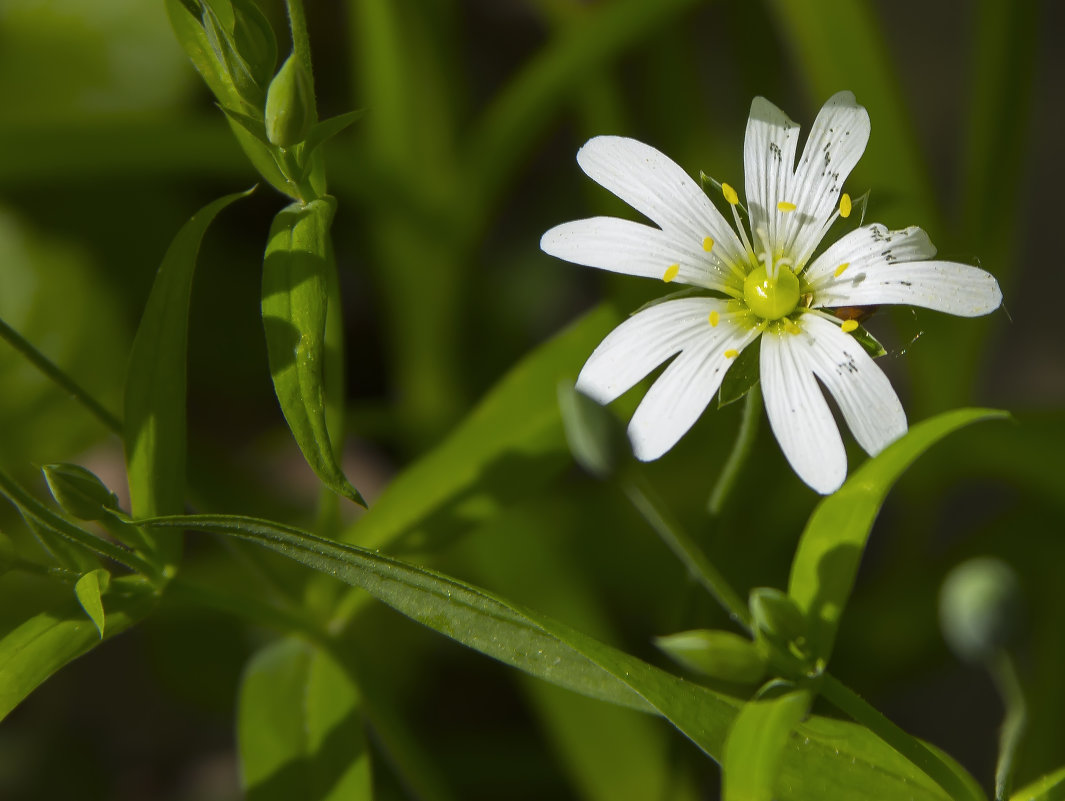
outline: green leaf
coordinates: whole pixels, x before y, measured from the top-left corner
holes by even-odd
[[[752,700],[746,703],[735,718],[726,740],[722,765],[723,779],[723,801],[770,801],[776,794],[778,775],[790,734],[808,712],[812,701],[810,691],[789,692],[776,698]],[[854,787],[857,793],[864,796],[859,787]]]
[[[262,311],[271,373],[277,398],[290,429],[307,462],[322,481],[334,491],[362,506],[367,504],[343,474],[327,428],[324,383],[329,271],[333,269],[329,233],[335,202],[329,198],[288,206],[276,216],[269,235],[264,264],[262,294]]]
[[[505,601],[484,590],[370,550],[342,544],[271,522],[235,516],[191,515],[137,521],[140,525],[176,527],[206,531],[251,541],[359,588],[414,620],[480,652],[561,687],[622,706],[661,714],[715,760],[720,760],[726,732],[740,706],[736,699],[674,676],[540,614]],[[835,720],[811,719],[789,738],[782,761],[780,798],[786,801],[853,801],[855,788],[862,788],[863,797],[945,801],[947,797],[931,779],[865,728]]]
[[[558,383],[558,401],[567,443],[575,460],[582,468],[595,477],[604,479],[611,475],[622,455],[632,452],[623,429],[614,414],[576,389],[570,380],[564,380]]]
[[[86,614],[95,625],[99,633],[100,639],[103,639],[105,628],[105,614],[102,597],[109,587],[111,576],[107,570],[100,568],[84,574],[77,581],[74,588],[75,596]]]
[[[749,596],[749,605],[752,620],[758,632],[776,641],[786,643],[799,640],[806,635],[806,620],[793,599],[784,593],[774,588],[759,587],[751,590]]]
[[[363,110],[353,110],[327,119],[319,122],[314,125],[303,144],[301,156],[305,165],[303,178],[307,176],[312,162],[311,157],[320,146],[342,132],[363,115]]]
[[[715,679],[732,682],[753,684],[762,680],[766,670],[766,659],[755,643],[748,638],[729,631],[713,630],[693,630],[655,638],[655,645],[684,667]]]
[[[117,496],[107,488],[95,474],[80,465],[62,463],[46,465],[41,468],[51,493],[64,512],[80,520],[101,520],[109,518],[112,512],[118,509],[119,504]]]
[[[917,424],[904,436],[853,473],[840,490],[820,502],[809,520],[800,540],[791,568],[788,592],[808,618],[811,646],[815,656],[828,661],[840,617],[849,597],[870,530],[889,489],[914,460],[935,443],[957,429],[981,420],[1008,419],[1007,413],[995,410],[974,408],[947,412]]]
[[[556,391],[559,379],[574,374],[605,334],[618,322],[618,315],[607,306],[600,306],[515,365],[441,445],[398,476],[369,510],[341,539],[374,548],[402,539],[404,548],[425,547],[429,541],[454,536],[491,516],[517,496],[524,496],[568,463]]]
[[[243,100],[229,73],[219,61],[217,55],[201,22],[182,0],[164,0],[171,26],[179,43],[189,57],[194,66],[217,99],[225,106],[234,109],[241,109],[250,114],[256,110]]]
[[[223,196],[201,209],[180,230],[167,250],[157,274],[132,346],[126,377],[124,422],[126,461],[132,515],[143,516],[181,512],[184,507],[186,448],[186,375],[188,318],[192,284],[199,247],[207,228],[221,210],[253,190]],[[172,537],[164,547],[167,562],[174,562],[180,553],[180,538]]]
[[[64,665],[95,647],[102,640],[97,626],[88,620],[85,611],[73,597],[49,609],[38,612],[0,635],[0,721],[31,692]],[[118,577],[111,583],[105,640],[129,628],[148,614],[156,603],[156,596],[149,584],[138,577]]]
[[[1051,773],[1047,774],[1014,793],[1010,797],[1010,801],[1065,801],[1065,766]]]
[[[237,727],[242,785],[249,801],[286,801],[297,798],[312,801],[372,801],[370,759],[363,730],[358,689],[341,666],[326,650],[293,637],[270,644],[253,656],[243,675],[239,697]]]

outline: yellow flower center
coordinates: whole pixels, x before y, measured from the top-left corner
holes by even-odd
[[[770,278],[764,266],[758,267],[748,274],[744,283],[744,301],[752,313],[768,321],[777,320],[791,313],[798,306],[800,295],[799,280],[789,267],[781,264],[777,266],[775,278]]]

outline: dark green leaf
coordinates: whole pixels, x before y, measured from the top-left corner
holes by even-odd
[[[1047,774],[1014,793],[1010,797],[1010,801],[1065,801],[1065,766],[1051,773]]]
[[[889,489],[910,464],[927,449],[954,430],[980,420],[1007,419],[1007,413],[986,409],[962,409],[944,413],[914,426],[908,433],[853,473],[840,490],[820,502],[803,532],[792,564],[788,592],[806,615],[810,630],[810,640],[815,656],[827,660],[832,648],[840,617],[849,597],[857,570],[871,527]]]
[[[254,107],[250,107],[241,97],[228,72],[220,63],[200,20],[193,15],[182,0],[164,0],[168,16],[178,42],[188,55],[194,66],[217,99],[226,107],[243,110],[248,113],[254,113]]]
[[[314,801],[372,801],[370,762],[361,720],[359,691],[341,666],[324,649],[293,637],[271,644],[253,656],[244,673],[239,696],[237,728],[242,784],[248,801],[288,801],[293,798]]]
[[[311,157],[320,146],[346,129],[364,114],[362,110],[353,110],[316,123],[307,136],[303,144],[302,155],[305,164],[304,177],[308,173],[311,163]]]
[[[64,512],[78,519],[85,520],[102,520],[110,517],[112,512],[118,509],[118,499],[95,474],[80,465],[62,463],[46,465],[41,468],[53,496]]]
[[[736,699],[680,679],[538,613],[516,606],[487,592],[444,575],[366,549],[345,545],[271,522],[233,516],[194,515],[137,521],[143,525],[196,529],[249,540],[362,589],[411,618],[478,651],[552,683],[601,700],[662,715],[714,759],[720,759],[726,731],[740,706]],[[943,801],[947,798],[934,782],[866,729],[839,721],[812,718],[789,738],[782,762],[779,797],[785,801],[853,801],[856,788],[867,798],[900,798]]]
[[[277,214],[271,229],[264,262],[262,297],[262,311],[271,373],[276,394],[288,425],[307,462],[322,481],[334,491],[363,506],[365,502],[343,473],[327,428],[324,391],[325,341],[329,272],[333,268],[329,232],[335,204],[331,199],[318,199],[306,204],[292,204]]]
[[[753,684],[762,680],[766,669],[766,658],[755,643],[748,638],[731,632],[718,630],[693,630],[655,638],[655,645],[684,667],[712,678],[730,682]]]
[[[812,701],[811,692],[803,690],[789,693],[772,698],[748,701],[742,708],[731,726],[725,745],[722,765],[723,781],[723,801],[769,801],[776,796],[778,775],[790,734],[806,715]],[[864,789],[859,785],[853,789],[858,796],[865,797]]]
[[[33,690],[64,665],[93,648],[101,639],[98,630],[75,599],[71,598],[53,608],[35,613],[0,636],[0,720],[4,717]],[[153,608],[156,597],[150,585],[138,577],[118,577],[111,584],[105,639],[115,636],[142,619]]]
[[[96,569],[81,576],[75,584],[74,590],[76,598],[86,614],[96,627],[99,633],[100,639],[103,639],[105,628],[105,614],[102,597],[109,587],[111,576],[106,569]]]
[[[167,251],[159,268],[133,343],[126,375],[124,420],[126,460],[132,515],[143,516],[181,512],[184,507],[186,448],[186,372],[189,305],[196,261],[201,241],[209,225],[220,211],[253,190],[224,196],[201,209],[179,231]],[[180,537],[171,537],[163,546],[167,563],[173,563],[180,555]]]
[[[558,383],[558,401],[567,443],[575,460],[581,467],[592,475],[602,479],[608,477],[612,473],[623,454],[631,451],[623,429],[614,414],[590,398],[577,391],[570,381],[566,380]]]

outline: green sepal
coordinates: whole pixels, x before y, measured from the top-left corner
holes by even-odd
[[[735,359],[725,374],[718,392],[718,409],[744,398],[758,383],[760,372],[760,347],[756,341],[744,348]]]
[[[113,512],[119,510],[119,502],[116,494],[109,490],[95,474],[80,465],[63,463],[45,465],[41,468],[52,495],[64,512],[78,519],[96,521],[110,518]]]
[[[857,328],[849,333],[873,359],[886,355],[887,351],[883,346],[863,325],[859,324]]]
[[[806,620],[795,601],[779,590],[774,588],[761,587],[752,589],[749,595],[749,606],[756,629],[772,639],[786,643],[800,641],[806,636]]]
[[[75,584],[74,590],[75,596],[86,614],[96,627],[101,640],[103,639],[105,627],[105,613],[102,598],[109,588],[111,576],[107,569],[99,568],[82,575]]]
[[[712,678],[735,683],[752,684],[759,682],[764,677],[767,665],[766,656],[756,644],[744,636],[721,630],[692,630],[655,638],[655,645],[685,668]]]

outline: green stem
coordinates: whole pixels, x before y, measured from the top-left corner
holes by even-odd
[[[848,687],[831,675],[825,674],[822,678],[820,689],[823,696],[839,709],[870,730],[900,754],[919,768],[934,781],[955,801],[984,801],[983,797],[976,788],[966,783],[951,764],[920,740],[908,734]]]
[[[293,43],[293,51],[310,79],[313,88],[313,74],[309,36],[306,21],[303,0],[285,0],[290,26]]]
[[[708,513],[714,517],[719,516],[751,452],[756,438],[762,407],[760,387],[756,384],[747,392],[739,430],[733,447],[713,489],[708,502]]]
[[[622,479],[621,486],[631,503],[699,582],[727,612],[732,620],[748,631],[752,631],[750,615],[747,606],[679,524],[668,515],[661,502],[654,498],[653,492],[639,474],[631,473],[628,477]]]
[[[999,751],[995,780],[995,801],[1002,801],[1009,797],[1014,777],[1016,759],[1027,723],[1027,708],[1022,688],[1012,658],[1003,650],[989,665],[990,672],[1004,703],[1005,713],[1000,732]]]
[[[121,422],[59,368],[5,322],[0,318],[0,336],[51,380],[67,392],[79,402],[110,430],[121,437],[123,433],[123,427]]]

